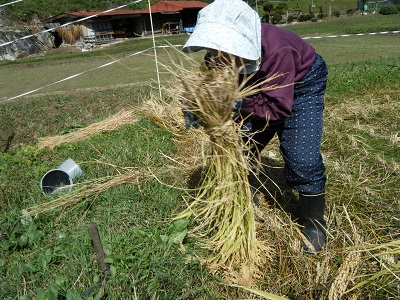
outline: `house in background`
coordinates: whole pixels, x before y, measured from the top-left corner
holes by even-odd
[[[143,10],[118,10],[107,12],[69,12],[60,14],[42,21],[48,29],[57,26],[73,22],[73,25],[68,25],[66,29],[78,26],[80,33],[80,38],[85,42],[90,42],[99,43],[106,42],[119,37],[135,37],[148,35],[152,33],[150,16],[152,19],[154,33],[170,34],[184,32],[192,32],[196,22],[198,11],[208,4],[198,1],[160,1],[148,8]],[[52,34],[57,35],[58,31]],[[63,41],[59,41],[58,46]]]
[[[151,6],[151,11],[153,19],[154,32],[169,33],[188,32],[192,32],[197,20],[197,15],[200,9],[208,5],[206,3],[198,1],[161,1]],[[151,33],[151,27],[149,9],[146,9],[147,14],[142,16],[144,16],[145,34]]]

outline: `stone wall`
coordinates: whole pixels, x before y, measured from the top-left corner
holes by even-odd
[[[31,56],[40,55],[45,51],[54,48],[54,38],[52,34],[47,32],[41,33],[44,29],[42,24],[38,18],[34,17],[29,24],[19,24],[9,19],[6,10],[0,8],[0,60],[17,60],[15,59]]]

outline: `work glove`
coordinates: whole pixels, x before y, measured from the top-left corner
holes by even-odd
[[[250,118],[248,118],[245,120],[244,121],[240,113],[240,111],[242,107],[242,100],[240,97],[233,102],[232,109],[233,117],[234,121],[238,122],[242,122],[243,121],[243,123],[241,127],[241,133],[244,134],[248,134],[252,133],[252,123]]]
[[[243,99],[240,98],[236,99],[233,103],[232,108],[232,112],[235,113],[239,113],[240,109],[241,111],[242,105],[242,100]]]
[[[189,104],[185,104],[185,109],[183,109],[183,114],[184,116],[186,129],[190,129],[191,126],[196,129],[200,127],[201,126],[201,122],[199,118],[194,114],[193,113]]]

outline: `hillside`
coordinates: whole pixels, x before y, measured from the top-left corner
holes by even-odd
[[[8,12],[12,18],[21,21],[28,21],[35,13],[41,20],[64,12],[75,11],[100,11],[132,3],[124,8],[129,9],[142,9],[147,7],[147,1],[142,1],[134,3],[138,1],[115,0],[111,1],[85,0],[69,0],[67,1],[51,0],[46,1],[42,0],[23,0],[23,1],[10,5],[6,6]],[[0,0],[0,4],[12,2],[8,0]],[[158,1],[151,1],[152,4]]]
[[[42,0],[23,0],[23,1],[10,5],[6,6],[9,10],[13,17],[21,21],[27,21],[33,14],[37,14],[42,19],[64,12],[71,11],[99,11],[124,5],[131,3],[133,3],[125,8],[134,9],[141,9],[147,7],[147,1],[142,1],[135,3],[137,1],[118,0],[108,1],[86,0],[71,0],[67,1],[51,0],[46,1]],[[314,12],[319,12],[320,8],[324,13],[328,12],[329,6],[331,6],[332,11],[339,11],[344,14],[349,9],[357,9],[357,0],[342,0],[338,1],[316,0],[312,0]],[[269,1],[276,5],[280,3],[284,3],[287,4],[289,12],[300,11],[305,14],[309,13],[310,0],[287,0],[285,1]],[[267,1],[262,1],[252,0],[248,2],[254,7],[258,7],[260,12],[262,12],[262,7]],[[12,2],[8,0],[0,0],[0,4]],[[151,0],[152,5],[153,4],[159,1]],[[201,0],[204,2],[211,2],[211,0]]]

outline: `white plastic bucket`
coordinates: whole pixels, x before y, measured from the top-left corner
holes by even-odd
[[[75,179],[84,176],[84,174],[80,167],[70,158],[69,158],[61,164],[58,168],[48,171],[42,178],[40,182],[40,188],[44,194],[53,195],[63,192],[70,192],[72,189],[73,179]]]

